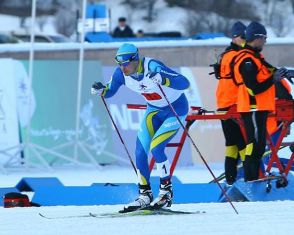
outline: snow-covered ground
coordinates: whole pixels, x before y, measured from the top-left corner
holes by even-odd
[[[155,235],[168,234],[170,235],[183,233],[187,235],[198,234],[213,235],[228,234],[249,235],[292,234],[294,217],[294,201],[277,201],[275,202],[239,202],[234,204],[239,213],[238,216],[228,203],[175,204],[171,208],[175,210],[194,211],[206,211],[202,214],[138,216],[118,218],[100,218],[86,217],[47,219],[40,217],[38,213],[41,213],[50,217],[77,216],[86,215],[90,212],[95,213],[108,213],[117,211],[122,208],[122,205],[109,206],[110,205],[96,206],[68,206],[29,208],[14,208],[10,209],[0,208],[0,235],[60,235],[101,234],[105,235],[110,234],[123,234]],[[89,185],[95,182],[135,182],[136,178],[132,168],[105,167],[100,170],[91,168],[75,169],[71,168],[63,169],[56,169],[51,172],[45,172],[41,170],[31,170],[27,169],[14,171],[10,169],[7,174],[0,174],[0,187],[14,186],[22,177],[29,176],[55,176],[59,178],[64,185]],[[183,183],[195,182],[208,182],[212,178],[207,170],[202,166],[196,166],[191,168],[182,168],[176,169],[175,174]],[[222,172],[222,165],[214,165],[213,170],[216,175]]]
[[[120,209],[122,205],[110,206],[92,206],[76,207],[72,206],[60,207],[23,208],[7,209],[0,208],[0,235],[13,235],[17,234],[24,235],[78,235],[82,234],[89,235],[95,234],[108,235],[108,234],[115,235],[119,234],[124,235],[160,235],[164,234],[173,235],[178,235],[182,233],[186,235],[204,234],[207,235],[226,235],[230,234],[247,235],[269,235],[292,234],[294,217],[293,209],[294,205],[294,201],[286,201],[282,202],[261,202],[251,203],[240,202],[235,204],[240,214],[236,215],[227,203],[195,204],[188,204],[174,205],[173,209],[189,211],[205,210],[206,214],[178,215],[167,215],[144,216],[117,218],[100,218],[84,217],[57,219],[48,220],[39,216],[40,212],[49,216],[86,215],[90,212],[99,213],[112,212]]]

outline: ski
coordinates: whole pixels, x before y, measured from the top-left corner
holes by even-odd
[[[41,213],[38,213],[41,217],[49,220],[54,219],[66,219],[75,218],[79,218],[92,217],[88,214],[80,215],[74,215],[58,216],[52,217],[45,215]]]
[[[286,181],[286,177],[284,176],[279,176],[271,175],[269,176],[268,176],[261,178],[255,180],[247,181],[248,183],[257,182],[270,181],[275,180],[279,180],[283,179],[283,180],[285,179]]]
[[[192,212],[186,211],[173,210],[169,209],[165,209],[161,208],[163,209],[144,209],[121,213],[122,212],[103,213],[99,214],[95,213],[90,213],[88,214],[92,217],[99,218],[115,218],[122,217],[141,216],[160,215],[175,215],[202,214],[207,213],[204,211],[196,211]]]
[[[191,212],[187,211],[174,210],[161,208],[162,209],[146,209],[138,210],[130,212],[126,212],[122,213],[120,212],[100,213],[94,213],[90,212],[89,214],[79,215],[75,215],[57,216],[53,216],[51,217],[41,213],[38,213],[41,217],[49,220],[60,219],[84,218],[88,218],[92,217],[97,218],[116,218],[123,217],[138,216],[159,215],[179,215],[204,214],[207,212],[203,211],[195,211]]]
[[[285,187],[288,185],[288,181],[286,177],[281,175],[280,176],[274,175],[270,175],[265,177],[257,179],[258,180],[246,181],[250,183],[259,182],[266,182],[266,192],[269,193],[271,191],[272,187],[271,181],[276,180],[276,188],[280,188]]]

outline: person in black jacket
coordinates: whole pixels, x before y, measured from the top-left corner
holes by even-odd
[[[126,24],[126,18],[124,17],[120,17],[118,21],[119,23],[119,24],[115,29],[112,36],[115,38],[120,38],[135,37],[135,36],[132,29]]]

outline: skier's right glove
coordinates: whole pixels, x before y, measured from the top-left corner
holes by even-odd
[[[92,85],[91,90],[91,94],[93,95],[97,95],[101,96],[104,90],[105,86],[100,82],[96,82]]]
[[[280,68],[275,71],[273,75],[273,81],[276,83],[281,81],[286,75],[288,70],[287,69],[283,67],[284,68]]]
[[[148,78],[154,83],[158,85],[164,85],[166,80],[162,77],[160,73],[154,72],[150,72],[148,73],[147,73],[146,77]]]

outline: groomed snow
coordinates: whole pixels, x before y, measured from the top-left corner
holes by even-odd
[[[234,234],[243,235],[266,234],[264,235],[290,234],[293,229],[294,213],[293,209],[294,205],[294,201],[278,201],[274,202],[239,202],[234,204],[239,213],[238,216],[228,203],[175,204],[171,208],[175,210],[196,211],[206,211],[206,214],[184,215],[171,215],[143,216],[119,218],[91,218],[93,217],[54,219],[50,220],[40,217],[37,213],[42,213],[50,217],[56,217],[80,215],[86,215],[90,212],[97,213],[115,212],[122,208],[122,205],[108,206],[110,205],[98,206],[66,206],[31,208],[14,208],[10,209],[0,208],[0,235],[62,235],[99,234],[104,235],[111,234],[115,235],[119,234],[158,235],[166,234],[171,235],[178,235],[182,233],[186,235],[202,234],[209,235]],[[89,185],[95,182],[135,182],[135,175],[131,168],[105,167],[101,171],[93,168],[75,169],[71,168],[63,169],[56,169],[51,172],[45,172],[41,170],[9,170],[7,174],[0,174],[0,187],[14,186],[22,177],[30,176],[35,177],[40,176],[44,177],[49,176],[56,176],[66,185]],[[207,170],[201,166],[196,167],[176,169],[175,173],[177,177],[185,183],[196,182],[207,182],[212,179]],[[222,172],[221,166],[213,166],[213,171],[217,175]]]

